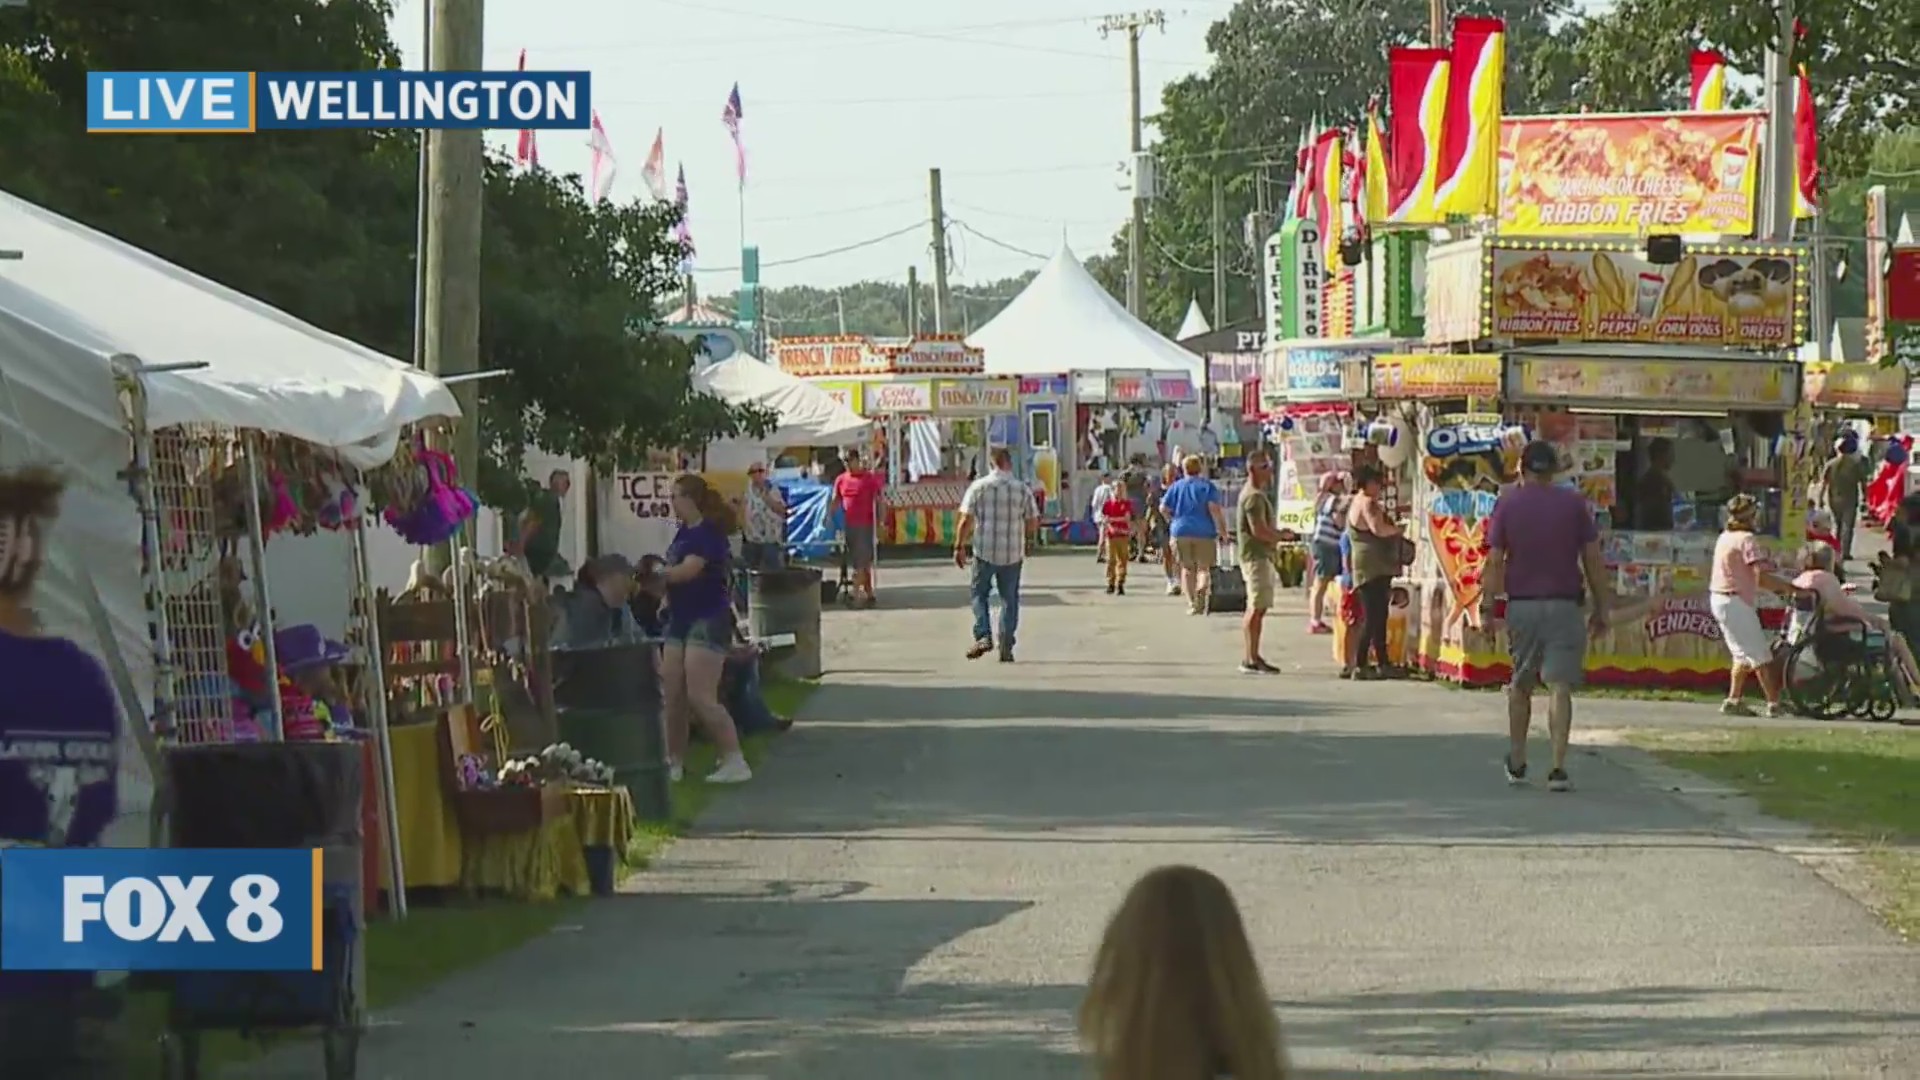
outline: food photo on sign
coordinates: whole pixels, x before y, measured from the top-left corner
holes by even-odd
[[[1544,236],[1646,235],[1649,231],[1721,236],[1749,236],[1754,230],[1760,134],[1765,116],[1759,112],[1542,116],[1503,119],[1498,152],[1500,230],[1505,233]]]
[[[1687,254],[1672,265],[1654,264],[1632,250],[1566,248],[1542,250],[1522,245],[1501,245],[1488,250],[1491,336],[1663,344],[1687,344],[1777,348],[1793,343],[1805,321],[1806,283],[1803,269],[1789,251],[1748,251],[1722,245]]]
[[[1422,472],[1430,487],[1425,520],[1438,568],[1447,585],[1449,602],[1443,624],[1447,632],[1463,623],[1480,630],[1479,604],[1488,549],[1487,529],[1499,491],[1518,480],[1520,454],[1532,435],[1526,427],[1510,424],[1497,415],[1446,415],[1435,417],[1422,442]]]

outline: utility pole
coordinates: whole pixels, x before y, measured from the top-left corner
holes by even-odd
[[[1217,330],[1226,327],[1226,285],[1224,183],[1217,174],[1212,181],[1212,241],[1213,327]],[[1213,365],[1210,358],[1203,356],[1204,374],[1203,409],[1203,422],[1212,422],[1214,401]]]
[[[1262,161],[1255,166],[1255,185],[1256,207],[1248,241],[1248,249],[1255,253],[1258,260],[1264,260],[1266,241],[1272,231],[1272,219],[1270,203],[1268,163]],[[1256,302],[1256,315],[1261,326],[1265,326],[1264,261],[1254,276],[1253,289]]]
[[[478,369],[484,154],[483,132],[476,130],[442,130],[429,133],[428,190],[425,266],[423,357],[425,370],[439,376],[470,374]],[[431,55],[434,70],[482,71],[484,0],[433,0]],[[453,391],[462,411],[451,448],[462,483],[478,483],[479,419],[477,383],[469,380],[454,384]]]
[[[1795,83],[1791,57],[1795,35],[1794,0],[1774,0],[1773,6],[1777,19],[1778,42],[1766,55],[1766,75],[1768,114],[1768,174],[1766,211],[1762,221],[1765,238],[1777,242],[1786,242],[1792,237],[1795,183],[1794,111]]]
[[[843,294],[836,292],[835,299],[838,329],[838,333],[843,336],[847,334],[847,327]]]
[[[1140,36],[1146,27],[1158,27],[1164,32],[1165,12],[1155,10],[1105,17],[1099,28],[1103,37],[1119,31],[1126,34],[1128,43],[1131,166],[1135,172],[1128,251],[1127,304],[1128,312],[1138,317],[1141,310],[1146,201],[1139,170],[1143,145],[1143,121],[1140,61]]]
[[[1429,0],[1430,38],[1430,46],[1439,48],[1444,36],[1446,19],[1446,7],[1445,0]]]
[[[949,306],[946,226],[940,168],[931,168],[929,172],[929,188],[934,270],[934,332],[945,333],[947,311]]]
[[[907,294],[905,318],[908,337],[918,336],[921,328],[919,306],[919,288],[916,265],[909,265],[907,272]]]

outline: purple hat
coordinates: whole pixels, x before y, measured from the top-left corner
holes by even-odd
[[[326,638],[315,625],[303,624],[277,630],[274,638],[276,658],[282,671],[294,672],[339,664],[351,656],[351,651],[343,644]]]

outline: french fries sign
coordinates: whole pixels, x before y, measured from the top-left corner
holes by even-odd
[[[1600,242],[1516,241],[1502,239],[1485,245],[1482,252],[1482,337],[1524,340],[1558,340],[1775,349],[1795,348],[1806,339],[1808,286],[1805,261],[1799,249],[1790,246],[1743,244],[1691,245],[1677,264],[1648,263],[1636,244]]]

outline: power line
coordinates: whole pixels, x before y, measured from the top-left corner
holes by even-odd
[[[933,35],[957,35],[1004,30],[1077,25],[1092,21],[1096,16],[1067,16],[968,24],[934,25],[886,30],[871,28],[850,29],[840,24],[825,24],[779,16],[657,0],[670,6],[685,7],[701,11],[828,28],[828,33],[798,36],[791,34],[745,37],[732,36],[674,37],[670,42],[676,54],[689,47],[709,46],[732,50],[743,44],[780,44],[790,46],[798,42],[836,39],[849,34],[884,36],[902,31]],[[552,54],[582,54],[658,48],[665,44],[660,37],[648,39],[630,39],[582,45],[527,45],[529,53]]]
[[[769,109],[805,108],[810,110],[825,107],[847,108],[904,105],[932,105],[954,103],[959,104],[1078,99],[1112,96],[1108,91],[1060,91],[1017,94],[955,95],[912,97],[891,96],[796,100],[784,98],[755,103],[756,112]],[[596,105],[616,105],[636,107],[698,107],[703,101],[687,99],[596,99]]]
[[[1112,172],[1120,161],[1119,156],[1098,162],[1065,163],[998,170],[943,170],[946,176],[977,179],[1022,176],[1051,175],[1099,170]],[[1216,148],[1211,150],[1174,154],[1156,155],[1159,164],[1206,160],[1239,155],[1254,155],[1284,151],[1290,153],[1298,148],[1295,143]],[[859,174],[819,175],[763,178],[763,183],[790,186],[833,184],[837,185],[875,181],[875,174],[869,171]]]
[[[901,28],[865,26],[715,6],[707,3],[684,0],[649,0],[653,3],[708,14],[721,14],[854,33],[934,41],[951,44],[969,44],[1008,50],[1097,59],[1109,62],[1125,59],[1108,54],[1030,45],[993,39],[981,39]],[[1209,59],[1201,61],[1160,61],[1155,66],[1189,68],[1212,63]],[[1067,20],[1071,23],[1096,21],[1089,18]]]
[[[846,207],[779,216],[753,216],[754,224],[766,224],[849,216],[878,210],[921,205],[925,199],[917,198],[900,198]]]
[[[873,246],[922,228],[927,223],[926,218],[913,224],[873,238],[806,255],[777,260],[765,261],[760,264],[763,269],[797,264],[830,257]],[[741,270],[741,265],[711,267],[695,267],[694,272],[703,274],[737,272]]]
[[[1019,214],[995,210],[950,200],[950,205],[969,212],[1007,220],[1029,223],[1061,226],[1080,225],[1112,225],[1117,227],[1119,223],[1111,219],[1105,218],[1094,219],[1090,218],[1068,219],[1036,215]]]
[[[1013,253],[1041,261],[1047,261],[1051,256],[1042,255],[1006,242],[981,232],[965,222],[958,219],[949,219],[952,225],[979,239]]]

